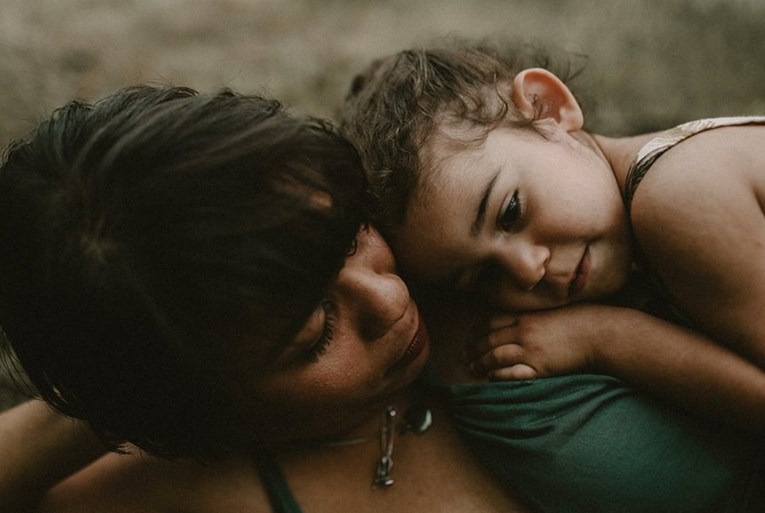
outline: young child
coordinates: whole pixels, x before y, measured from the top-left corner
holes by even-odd
[[[575,372],[597,372],[615,376],[679,402],[686,407],[761,433],[765,427],[765,318],[759,313],[765,310],[765,117],[716,119],[691,123],[663,133],[613,139],[585,131],[582,110],[565,81],[565,74],[549,71],[520,51],[466,45],[450,48],[405,51],[378,61],[355,80],[344,110],[343,129],[362,151],[378,205],[376,223],[391,242],[404,274],[419,281],[449,286],[482,297],[508,313],[495,317],[474,368],[494,379],[522,380]],[[649,271],[674,305],[703,335],[634,309],[585,302],[601,300],[623,288],[635,265]]]

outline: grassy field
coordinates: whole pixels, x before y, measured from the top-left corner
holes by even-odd
[[[579,85],[595,105],[588,126],[615,135],[669,126],[683,120],[718,115],[765,113],[765,3],[760,0],[347,0],[0,0],[0,145],[24,134],[55,107],[72,98],[95,99],[125,85],[148,82],[192,86],[205,91],[225,87],[275,96],[296,111],[331,118],[354,74],[373,58],[409,46],[424,45],[447,36],[479,37],[502,35],[555,46],[588,61]],[[0,385],[0,406],[14,401],[16,397]]]

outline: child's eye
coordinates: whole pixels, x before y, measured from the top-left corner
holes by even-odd
[[[503,210],[501,210],[497,223],[500,229],[505,231],[509,231],[517,227],[522,215],[522,205],[518,196],[518,191],[515,191],[511,198],[507,202]]]
[[[321,355],[325,353],[329,344],[333,339],[336,320],[335,307],[330,301],[324,300],[321,305],[324,312],[324,320],[322,332],[318,339],[310,347],[307,355],[310,361],[316,362]]]

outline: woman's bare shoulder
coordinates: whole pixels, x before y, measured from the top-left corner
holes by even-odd
[[[139,512],[144,513],[172,511],[176,512],[201,513],[224,511],[249,511],[257,513],[270,511],[268,500],[255,470],[248,460],[233,459],[205,464],[189,461],[169,461],[150,456],[133,449],[128,455],[109,454],[52,488],[43,501],[40,512],[61,513],[91,511],[107,513]]]

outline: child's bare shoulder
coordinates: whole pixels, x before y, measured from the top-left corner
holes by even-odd
[[[751,273],[731,273],[730,269],[743,269],[765,259],[765,233],[762,229],[763,213],[760,200],[765,169],[764,139],[765,127],[746,126],[714,129],[691,137],[669,150],[656,161],[637,189],[631,209],[632,226],[639,246],[669,288],[686,296],[708,297],[712,294],[727,294],[744,286],[744,278],[765,281],[765,275],[756,277]]]
[[[719,335],[739,339],[753,339],[754,330],[762,330],[756,323],[765,304],[761,291],[765,289],[765,237],[763,208],[765,193],[765,127],[759,126],[721,128],[698,134],[675,146],[656,161],[636,191],[631,211],[633,231],[639,247],[651,266],[680,307],[700,322],[704,328]]]
[[[739,214],[751,215],[750,207],[759,207],[757,200],[761,191],[765,191],[765,125],[722,127],[696,134],[673,147],[657,159],[637,189],[631,209],[633,226],[639,227],[643,225],[654,226],[658,221],[666,228],[678,225],[686,230],[696,221],[708,228],[709,216],[725,219],[720,213],[728,213],[735,216],[739,207],[743,208]]]

